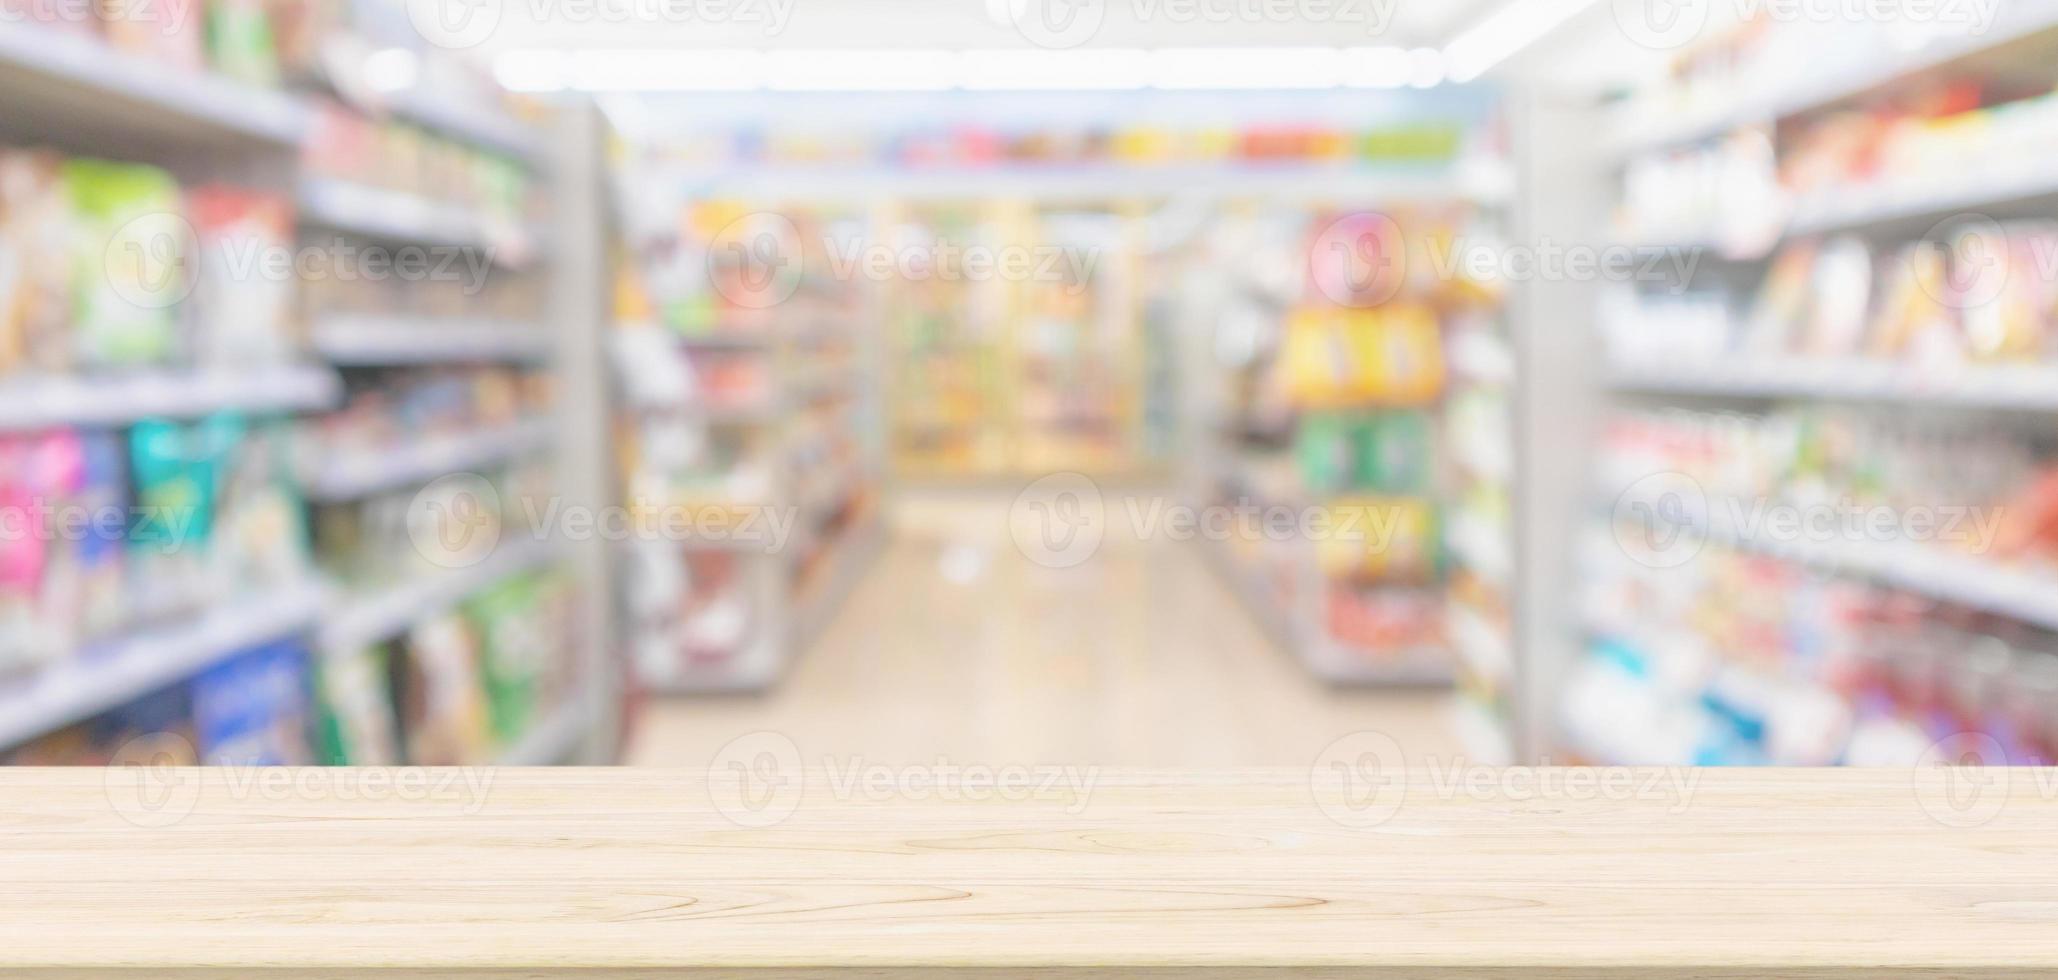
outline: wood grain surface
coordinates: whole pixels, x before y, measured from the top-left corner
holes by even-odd
[[[44,976],[520,976],[877,977],[2058,976],[2058,774],[2050,771],[1492,770],[1377,772],[1352,766],[1222,772],[761,768],[771,751],[718,770],[0,770],[0,973]]]

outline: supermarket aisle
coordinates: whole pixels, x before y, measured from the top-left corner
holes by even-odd
[[[1265,639],[1190,542],[1110,538],[1094,561],[1070,570],[1045,569],[1024,559],[1006,536],[1006,498],[955,496],[904,503],[895,516],[894,540],[828,632],[771,695],[654,701],[630,745],[630,764],[701,766],[735,736],[770,729],[792,737],[806,757],[858,755],[876,764],[958,763],[1171,766],[1304,766],[1338,735],[1373,728],[1398,739],[1414,764],[1457,754],[1445,693],[1339,692],[1321,685]]]

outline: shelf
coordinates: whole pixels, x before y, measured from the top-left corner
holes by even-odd
[[[11,746],[111,710],[188,678],[231,655],[273,639],[312,629],[323,607],[323,591],[311,584],[277,589],[215,609],[186,622],[158,627],[92,646],[73,657],[49,665],[25,679],[0,685],[0,746]]]
[[[2058,174],[2032,160],[2016,160],[2014,166],[1955,173],[1924,182],[1890,181],[1877,185],[1854,184],[1835,191],[1813,193],[1799,198],[1786,231],[1788,238],[1920,221],[1979,218],[1972,209],[2041,202],[2058,196]],[[1925,229],[1910,229],[1913,234]]]
[[[494,553],[473,566],[442,570],[391,584],[372,592],[348,596],[337,603],[318,634],[321,650],[345,653],[403,632],[421,620],[446,609],[508,577],[545,566],[557,559],[561,551],[554,541],[529,538],[504,542]]]
[[[301,223],[381,241],[416,245],[491,248],[494,264],[519,267],[529,261],[536,249],[530,235],[521,229],[487,217],[462,206],[423,198],[415,195],[315,176],[301,181],[298,196]]]
[[[2046,573],[2000,565],[1974,556],[1955,553],[1932,545],[1806,540],[1760,541],[1735,528],[1711,498],[1708,520],[1684,529],[1728,546],[1870,581],[1936,599],[1993,613],[2058,631],[2058,571]]]
[[[446,475],[497,465],[511,458],[537,451],[548,445],[552,432],[547,420],[530,420],[492,429],[455,435],[437,436],[384,451],[360,451],[330,459],[307,485],[308,498],[318,503],[341,502],[381,491],[424,483]]]
[[[592,727],[592,713],[583,693],[575,691],[565,703],[533,724],[521,737],[503,751],[496,762],[502,766],[546,766],[563,764],[573,759],[579,752],[582,742]]]
[[[107,153],[120,149],[132,157],[137,149],[219,150],[224,142],[296,147],[308,130],[309,115],[302,103],[288,95],[166,65],[111,48],[97,39],[54,28],[26,26],[9,17],[0,26],[0,117],[10,138],[37,132],[61,132],[109,142]]]
[[[2040,364],[1973,366],[1948,371],[1889,362],[1868,361],[1806,360],[1791,358],[1720,358],[1686,362],[1615,367],[1610,374],[1610,386],[1621,392],[1761,399],[1811,399],[1889,402],[2031,412],[2058,412],[2058,365]]]
[[[256,414],[286,413],[326,409],[336,404],[342,384],[331,369],[313,367],[274,367],[239,371],[213,370],[198,373],[154,370],[117,374],[0,380],[0,431],[19,431],[64,426],[115,427],[150,418],[195,418],[222,411],[234,410]]]
[[[544,162],[545,143],[535,130],[502,111],[486,106],[460,106],[423,88],[415,88],[390,100],[385,107],[394,114],[444,135],[516,159],[532,168],[539,168]]]
[[[2058,5],[2045,0],[2006,4],[1985,33],[1938,37],[1916,51],[1889,47],[1885,31],[1878,32],[1866,50],[1823,59],[1812,67],[1809,77],[1796,79],[1757,73],[1764,90],[1739,96],[1722,104],[1697,110],[1675,106],[1633,106],[1608,126],[1607,145],[1612,156],[1627,157],[1661,148],[1709,139],[1746,125],[1777,120],[1825,108],[1881,88],[1905,76],[1937,68],[1966,57],[2058,28]]]
[[[540,360],[552,351],[550,334],[539,328],[519,323],[472,319],[363,315],[337,315],[324,318],[311,329],[313,348],[332,363],[345,366],[366,366],[479,362],[522,362]]]

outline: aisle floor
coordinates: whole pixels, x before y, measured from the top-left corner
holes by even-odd
[[[824,636],[802,656],[782,685],[768,694],[662,699],[646,703],[627,750],[630,765],[706,766],[729,740],[762,730],[784,733],[808,759],[860,757],[869,764],[1079,764],[1162,767],[1308,766],[1333,739],[1370,729],[1395,738],[1413,766],[1457,758],[1448,691],[1338,691],[1319,683],[1265,638],[1207,561],[1200,542],[1110,536],[1093,559],[1073,569],[1044,568],[1025,558],[1009,537],[1005,496],[950,494],[905,500],[891,516],[891,541]]]

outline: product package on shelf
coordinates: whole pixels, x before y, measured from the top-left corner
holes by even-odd
[[[113,374],[147,368],[234,369],[285,364],[297,359],[303,346],[290,316],[295,277],[276,272],[263,256],[289,246],[293,210],[281,197],[222,184],[183,188],[166,172],[153,166],[64,157],[43,151],[0,148],[0,380],[25,375]]]

